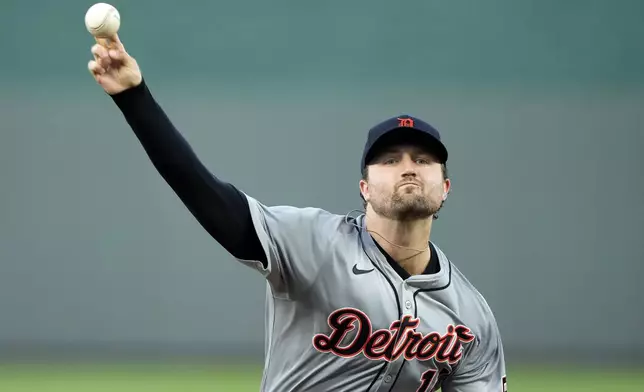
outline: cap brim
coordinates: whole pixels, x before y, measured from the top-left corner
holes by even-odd
[[[440,163],[447,163],[448,153],[446,148],[442,142],[433,136],[423,131],[413,128],[405,127],[393,129],[380,136],[374,143],[370,149],[365,161],[367,165],[379,152],[388,147],[401,144],[410,144],[419,146],[437,158]]]

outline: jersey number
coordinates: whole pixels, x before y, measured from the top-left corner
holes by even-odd
[[[443,368],[439,373],[436,369],[430,369],[423,373],[421,377],[421,383],[420,387],[415,392],[434,392],[436,389],[439,380],[443,378],[443,376],[447,376],[449,372]]]

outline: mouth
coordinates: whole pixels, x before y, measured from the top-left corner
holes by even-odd
[[[408,185],[412,185],[418,187],[422,186],[418,183],[414,182],[406,182],[401,184],[400,183],[399,188],[401,188]]]

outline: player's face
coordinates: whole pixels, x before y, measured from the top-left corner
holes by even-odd
[[[368,169],[368,179],[360,181],[361,190],[367,201],[376,213],[387,218],[397,220],[413,220],[430,218],[439,210],[444,199],[449,191],[450,184],[449,180],[444,178],[442,166],[432,154],[413,145],[399,145],[393,146],[382,152],[375,157]]]

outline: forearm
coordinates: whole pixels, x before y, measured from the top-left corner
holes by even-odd
[[[264,261],[265,255],[253,227],[247,199],[243,194],[232,185],[221,180],[212,175],[195,154],[192,148],[172,123],[149,91],[144,81],[136,87],[111,96],[123,114],[156,169],[207,232],[234,256],[242,259]]]

